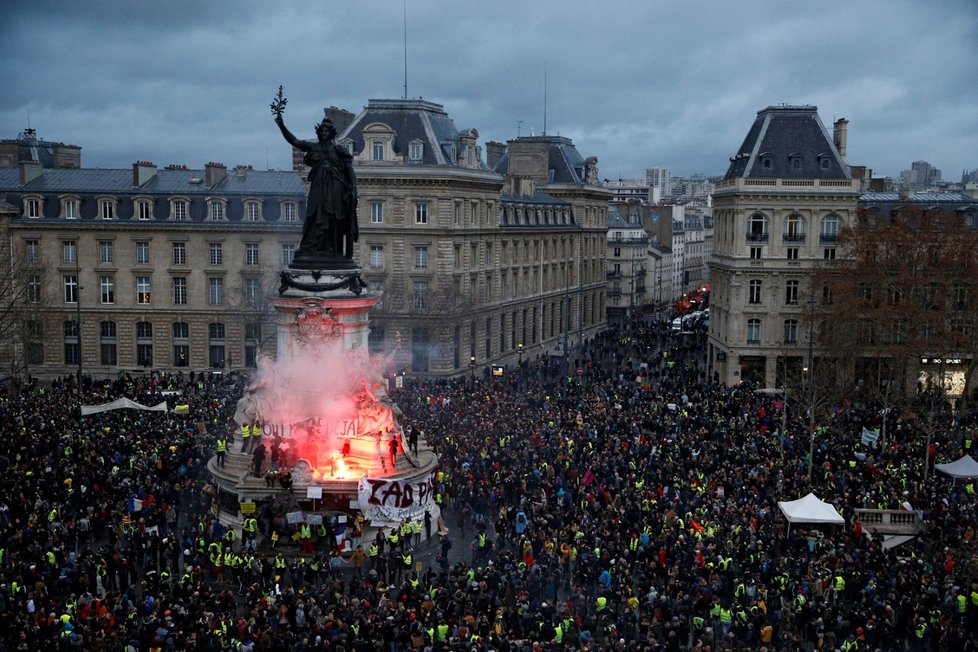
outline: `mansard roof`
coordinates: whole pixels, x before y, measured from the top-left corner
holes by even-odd
[[[502,174],[507,174],[509,166],[509,158],[513,143],[546,143],[548,147],[548,171],[550,175],[549,182],[561,184],[585,184],[587,162],[568,137],[542,135],[536,136],[521,137],[507,142],[510,146],[495,165],[493,171]]]
[[[393,151],[407,160],[409,155],[408,146],[413,141],[424,142],[421,164],[460,167],[456,159],[452,159],[450,149],[454,147],[457,155],[463,152],[462,136],[469,134],[474,137],[479,136],[475,130],[460,131],[440,104],[419,99],[370,99],[368,104],[346,129],[337,137],[337,141],[352,140],[354,153],[362,152],[365,146],[364,129],[375,123],[387,125],[394,132]]]
[[[730,165],[724,179],[742,178],[765,179],[781,178],[786,179],[851,179],[849,169],[836,148],[832,137],[826,130],[817,113],[817,107],[808,105],[800,106],[777,105],[765,108],[759,112],[744,141],[734,157],[730,158]]]

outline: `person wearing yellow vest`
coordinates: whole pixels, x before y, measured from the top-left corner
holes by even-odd
[[[241,452],[245,453],[249,452],[249,448],[251,440],[251,425],[246,422],[240,426],[240,431],[242,442]]]
[[[719,617],[724,635],[728,634],[731,627],[732,626],[733,616],[732,610],[726,607],[721,607]]]
[[[303,522],[299,528],[300,541],[302,548],[302,554],[306,554],[315,555],[315,551],[312,545],[312,528],[310,524]]]
[[[224,468],[225,464],[225,458],[227,451],[227,438],[224,434],[218,436],[216,444],[216,463],[219,468]]]

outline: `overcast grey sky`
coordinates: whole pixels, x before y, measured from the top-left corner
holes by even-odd
[[[946,179],[959,180],[962,168],[978,168],[978,1],[925,2],[897,0],[847,2],[589,0],[407,0],[407,94],[443,104],[458,128],[477,128],[481,143],[515,138],[520,120],[523,135],[544,129],[544,73],[547,69],[547,132],[572,138],[583,156],[597,155],[602,178],[636,178],[649,166],[667,166],[676,174],[722,174],[758,111],[771,103],[815,104],[828,129],[838,116],[850,119],[848,162],[871,167],[877,175],[895,175],[920,158],[942,169]],[[86,167],[127,167],[138,159],[200,167],[207,161],[289,168],[289,150],[271,121],[268,105],[280,83],[289,98],[286,121],[300,137],[310,137],[323,106],[334,105],[357,112],[371,99],[404,96],[404,0],[352,0],[337,2],[199,1],[195,0],[75,2],[5,2],[0,10],[0,138],[12,138],[30,122],[42,138],[81,145]]]

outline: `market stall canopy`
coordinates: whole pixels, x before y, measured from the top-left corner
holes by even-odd
[[[812,492],[806,496],[794,501],[779,501],[778,505],[790,523],[823,523],[844,525],[845,521],[834,506],[819,499]]]
[[[935,468],[940,471],[954,478],[973,478],[978,477],[978,462],[968,454],[955,461],[944,464],[937,464]]]

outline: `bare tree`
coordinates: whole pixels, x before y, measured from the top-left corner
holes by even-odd
[[[916,375],[923,365],[938,370],[943,387],[943,367],[950,359],[965,367],[964,399],[971,395],[978,347],[975,335],[978,324],[978,304],[975,296],[978,279],[978,231],[967,226],[960,217],[907,205],[889,215],[863,211],[854,226],[841,231],[839,242],[843,258],[816,271],[816,283],[825,298],[818,326],[823,343],[855,363],[853,370],[876,395],[890,402],[900,393],[910,393],[918,379]]]
[[[36,252],[28,251],[26,243],[17,243],[11,238],[0,240],[0,368],[7,370],[12,379],[18,378],[30,364],[43,364],[43,315],[41,310],[43,295],[50,290],[51,265],[45,265],[36,259]]]
[[[269,349],[276,340],[277,334],[275,320],[277,313],[271,300],[277,297],[280,282],[279,269],[269,265],[262,264],[251,270],[244,270],[229,295],[231,307],[240,314],[245,325],[245,336],[246,344],[254,347],[256,357]]]

